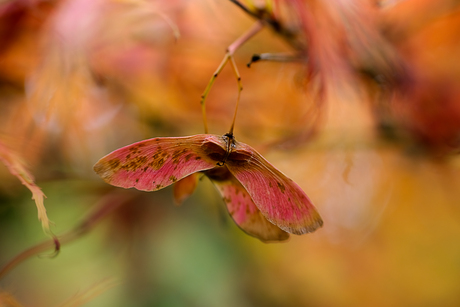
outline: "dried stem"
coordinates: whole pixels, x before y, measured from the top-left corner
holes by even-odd
[[[71,230],[59,237],[59,242],[56,237],[52,242],[48,240],[29,248],[17,255],[4,266],[0,270],[0,279],[7,274],[7,273],[25,260],[35,255],[39,255],[54,247],[57,253],[59,251],[61,245],[72,241],[81,237],[90,231],[96,225],[100,222],[100,220],[122,205],[129,201],[132,197],[125,193],[114,193],[112,192],[101,199],[96,205],[96,209],[85,218]],[[56,254],[51,255],[55,256]]]
[[[248,40],[260,31],[263,27],[263,22],[258,21],[245,33],[229,46],[223,60],[213,75],[201,97],[201,101],[200,102],[202,110],[202,114],[204,126],[205,133],[208,133],[208,130],[206,112],[205,101],[217,77],[225,66],[230,59],[230,61],[235,75],[237,80],[238,86],[238,93],[237,104],[232,124],[230,129],[232,132],[236,116],[236,111],[238,107],[240,95],[242,88],[241,79],[235,63],[233,57],[234,52],[242,45]]]

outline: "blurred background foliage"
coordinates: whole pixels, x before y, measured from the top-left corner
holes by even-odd
[[[20,264],[0,279],[0,306],[459,306],[460,300],[460,160],[458,156],[460,133],[460,78],[459,45],[460,14],[457,1],[394,1],[336,0],[274,1],[281,26],[293,31],[304,45],[297,50],[304,62],[262,62],[244,66],[255,52],[294,52],[285,36],[268,27],[241,47],[235,55],[244,86],[235,131],[236,138],[260,150],[267,159],[302,186],[323,216],[325,226],[312,234],[292,237],[288,243],[264,244],[240,231],[227,215],[222,199],[209,181],[203,177],[193,195],[181,207],[173,206],[172,187],[153,193],[109,187],[93,173],[92,164],[110,151],[142,139],[160,136],[179,136],[204,133],[199,102],[202,93],[229,45],[253,24],[255,19],[228,0],[162,1],[121,0],[6,0],[0,2],[0,141],[23,161],[47,197],[45,204],[55,235],[71,234],[56,258],[47,259],[53,248]],[[50,239],[41,231],[30,192],[1,164],[0,169],[0,264],[5,265],[23,250]],[[229,66],[218,78],[207,100],[210,133],[224,134],[229,128],[237,95],[237,84]],[[270,12],[265,1],[245,3],[254,12]]]

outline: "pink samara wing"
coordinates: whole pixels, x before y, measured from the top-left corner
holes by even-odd
[[[267,220],[259,210],[246,190],[241,184],[229,171],[225,166],[224,166],[205,171],[205,174],[213,183],[221,194],[226,205],[229,213],[232,218],[239,227],[248,234],[259,239],[264,242],[283,241],[289,239],[289,234]]]
[[[121,148],[104,157],[95,164],[94,169],[107,183],[117,186],[127,188],[133,187],[140,190],[153,191],[161,189],[191,174],[225,166],[239,183],[243,186],[255,205],[266,219],[288,233],[301,234],[313,231],[322,226],[322,220],[309,198],[299,186],[273,166],[251,147],[243,143],[237,142],[232,135],[219,136],[208,134],[186,137],[164,138],[156,138],[143,141]],[[223,184],[215,184],[224,196],[236,194],[241,189],[232,180]],[[245,207],[251,209],[251,205],[246,202]],[[233,206],[233,202],[226,201],[227,205]],[[234,221],[240,220],[237,216]]]
[[[218,144],[223,141],[217,136],[204,134],[186,137],[155,138],[138,142],[116,150],[99,160],[95,165],[94,170],[103,180],[112,185],[125,188],[134,188],[145,191],[155,191],[163,188],[193,173],[213,168],[216,166],[216,161],[213,159],[208,147],[213,146],[220,150],[222,156],[226,155],[224,150]]]
[[[311,232],[322,226],[323,222],[311,201],[302,189],[293,181],[273,166],[251,147],[243,143],[237,143],[235,147],[229,155],[225,165],[235,177],[245,188],[263,215],[270,221],[285,231],[291,233],[298,235]]]

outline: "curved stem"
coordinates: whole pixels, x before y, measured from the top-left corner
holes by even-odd
[[[208,133],[208,129],[207,122],[205,101],[217,77],[225,66],[230,59],[231,64],[237,80],[238,88],[237,109],[239,104],[240,94],[242,89],[241,78],[237,69],[236,64],[233,58],[233,55],[236,50],[248,40],[260,31],[264,27],[263,22],[257,21],[251,28],[231,44],[228,48],[223,60],[211,78],[202,95],[200,103],[201,104],[203,123],[204,121],[204,129],[205,133]],[[232,132],[235,120],[236,114],[236,109],[230,131]]]
[[[59,237],[59,241],[57,241],[57,237],[52,241],[47,240],[29,248],[18,254],[0,269],[0,279],[6,275],[10,271],[25,260],[31,257],[45,252],[55,246],[55,253],[59,252],[61,244],[65,244],[81,237],[87,233],[103,218],[120,206],[129,201],[132,197],[125,193],[120,195],[122,193],[110,193],[101,199],[96,205],[96,209],[91,213],[72,229]],[[51,256],[57,255],[56,253]]]
[[[238,93],[237,100],[234,113],[232,123],[229,132],[230,135],[233,135],[234,125],[235,125],[236,117],[238,109],[241,93],[242,89],[241,78],[238,71],[236,64],[233,58],[234,57],[230,57],[230,62],[237,78],[238,88]]]

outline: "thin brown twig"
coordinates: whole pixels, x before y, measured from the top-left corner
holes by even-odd
[[[113,193],[113,192],[106,195],[97,203],[94,210],[85,218],[72,229],[59,237],[59,241],[57,241],[57,237],[52,241],[47,240],[29,248],[18,254],[0,269],[0,279],[6,275],[11,270],[24,261],[33,256],[42,254],[55,246],[56,253],[60,250],[60,246],[80,238],[91,230],[105,217],[119,207],[127,202],[133,197],[125,193]]]

